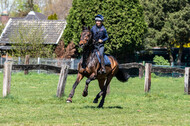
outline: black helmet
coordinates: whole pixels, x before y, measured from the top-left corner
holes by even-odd
[[[104,21],[104,17],[101,15],[99,14],[95,16],[95,21]]]

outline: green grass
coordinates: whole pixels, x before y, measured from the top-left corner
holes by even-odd
[[[23,73],[18,73],[16,74],[12,74],[11,93],[8,97],[2,99],[2,90],[3,74],[0,74],[0,125],[72,125],[84,125],[88,126],[90,125],[94,126],[101,125],[107,126],[108,125],[116,126],[127,125],[140,125],[144,126],[151,125],[190,125],[190,96],[184,94],[184,79],[180,78],[160,77],[152,78],[152,83],[151,92],[147,94],[144,91],[144,79],[134,78],[130,78],[128,82],[124,83],[119,82],[115,77],[111,83],[111,91],[110,95],[107,95],[103,109],[96,108],[97,104],[93,104],[92,102],[97,93],[100,92],[97,81],[91,82],[89,88],[89,94],[86,98],[82,97],[82,92],[84,88],[85,79],[78,85],[72,104],[66,103],[67,97],[76,78],[76,75],[69,75],[67,81],[65,92],[65,96],[61,98],[56,98],[56,93],[59,76],[54,74],[40,74],[32,73],[28,75],[23,75]]]

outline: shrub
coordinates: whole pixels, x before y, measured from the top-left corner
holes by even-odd
[[[153,59],[153,62],[157,65],[169,65],[169,61],[165,59],[164,58],[164,57],[156,55]]]

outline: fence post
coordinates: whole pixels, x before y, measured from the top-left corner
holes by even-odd
[[[64,94],[64,91],[66,83],[68,71],[69,66],[65,64],[65,66],[64,64],[61,68],[60,77],[59,75],[59,80],[57,88],[57,95],[55,96],[60,97]]]
[[[71,58],[71,69],[74,69],[74,60],[75,59]]]
[[[145,77],[144,90],[145,92],[149,92],[151,85],[151,72],[152,64],[148,63],[146,63],[145,66]]]
[[[3,60],[2,62],[3,59],[1,54],[1,62],[0,62],[2,66],[3,64],[2,65]]]
[[[6,97],[9,93],[10,95],[11,82],[11,78],[12,64],[11,62],[5,62],[4,65],[4,71],[3,86],[3,97]]]
[[[190,67],[186,67],[185,70],[184,84],[184,91],[186,94],[190,94]]]
[[[20,66],[21,62],[21,57],[18,57],[18,63]]]
[[[40,64],[40,57],[38,57],[38,59],[37,63]],[[40,71],[40,70],[38,70],[37,72],[39,75]]]
[[[26,55],[25,60],[25,65],[28,65],[29,64],[29,60],[30,56],[28,55]],[[28,70],[25,70],[24,73],[26,76],[28,74]]]
[[[144,71],[142,66],[140,66],[139,69],[139,78],[141,79],[143,76]],[[144,65],[142,63],[139,64]]]

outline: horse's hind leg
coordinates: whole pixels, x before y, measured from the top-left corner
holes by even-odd
[[[70,102],[71,104],[72,100],[73,95],[74,97],[75,90],[80,81],[83,79],[83,75],[79,73],[78,72],[77,78],[74,84],[73,83],[73,87],[69,95],[69,99],[68,97],[67,102]]]
[[[106,81],[106,85],[105,83],[102,95],[102,98],[98,106],[98,108],[99,108],[103,107],[105,98],[107,93],[107,88],[110,83],[111,79],[112,81],[113,76],[111,75],[109,76],[108,77]]]
[[[96,96],[96,97],[93,102],[94,103],[98,103],[98,99],[102,96],[104,87],[105,79],[98,79],[99,85],[99,86],[101,90]]]

